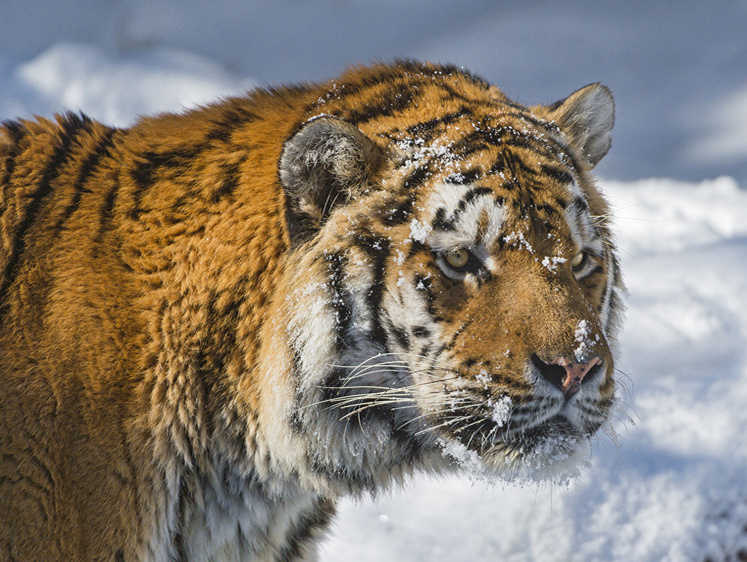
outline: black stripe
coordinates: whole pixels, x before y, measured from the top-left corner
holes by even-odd
[[[320,498],[315,501],[314,506],[296,518],[286,536],[286,540],[279,553],[278,560],[287,561],[299,559],[305,554],[304,550],[315,541],[324,529],[328,527],[335,513],[335,505],[333,501],[326,498]]]
[[[419,166],[408,176],[404,179],[404,187],[409,189],[415,188],[419,186],[426,180],[430,177],[431,173],[430,169],[426,166]]]
[[[213,121],[214,128],[209,131],[206,136],[206,141],[217,140],[221,142],[228,142],[235,130],[258,118],[256,114],[240,106],[233,103],[225,112],[220,120]]]
[[[531,168],[528,167],[521,156],[509,151],[504,151],[504,156],[507,166],[514,178],[518,178],[520,176],[519,172],[521,171],[525,175],[531,177],[537,174],[537,172]],[[527,178],[522,176],[522,184],[524,184]]]
[[[539,119],[525,111],[520,111],[517,116],[522,120],[526,121],[534,126],[543,130],[547,132],[554,133],[560,132],[558,126],[551,122],[546,121]],[[522,109],[526,109],[522,107]]]
[[[493,195],[493,190],[486,187],[477,187],[469,190],[465,194],[460,200],[454,212],[449,220],[452,223],[456,223],[461,215],[466,209],[468,205],[478,197],[488,195]]]
[[[460,201],[458,205],[458,210],[464,210],[468,204],[477,198],[484,195],[492,195],[493,193],[492,189],[487,187],[476,187],[467,191]]]
[[[501,127],[481,128],[467,135],[452,146],[451,150],[463,158],[467,157],[479,151],[485,150],[491,147],[509,147],[526,149],[548,159],[557,159],[557,154],[547,145],[555,145],[546,139],[539,142],[533,137],[520,132],[510,127]]]
[[[464,185],[473,183],[477,180],[482,176],[482,171],[478,168],[472,168],[472,169],[462,172],[455,173],[448,176],[444,179],[445,183],[459,185]]]
[[[558,167],[542,164],[541,169],[542,173],[546,174],[559,182],[563,184],[571,184],[574,180],[573,176],[567,171]]]
[[[580,214],[588,209],[588,203],[581,197],[577,197],[571,202],[571,206],[575,208],[576,214]]]
[[[390,242],[386,239],[368,235],[358,235],[355,240],[359,247],[364,250],[373,262],[373,280],[366,296],[366,302],[372,316],[371,339],[385,348],[388,337],[382,325],[381,304],[384,292],[385,265],[390,253]]]
[[[6,304],[7,291],[17,275],[18,265],[26,246],[26,237],[40,210],[43,199],[52,192],[52,183],[58,176],[65,161],[72,156],[71,146],[80,130],[90,125],[91,121],[85,117],[74,114],[68,114],[60,122],[62,133],[52,156],[45,166],[35,191],[31,196],[32,201],[26,206],[24,218],[18,226],[13,239],[14,245],[2,276],[3,281],[0,290],[0,302],[4,308]]]
[[[145,191],[150,188],[156,179],[156,175],[160,168],[174,169],[178,168],[185,169],[189,167],[196,156],[204,149],[201,145],[180,150],[175,150],[163,153],[147,151],[140,155],[139,160],[130,174],[136,186],[131,195],[133,202],[129,213],[132,218],[136,218],[140,211],[140,202]]]
[[[452,123],[457,121],[462,118],[471,117],[473,113],[468,107],[462,106],[459,110],[445,115],[436,117],[427,121],[409,126],[406,130],[410,135],[416,135],[426,141],[431,139],[434,131],[442,126],[447,126]]]
[[[427,312],[435,322],[439,322],[443,319],[436,313],[434,306],[435,300],[435,296],[433,293],[431,279],[421,274],[417,274],[414,276],[415,286],[416,290],[423,292],[425,295],[427,308]]]
[[[0,185],[4,186],[9,183],[15,168],[16,158],[21,150],[20,144],[23,137],[28,131],[27,128],[20,123],[15,121],[3,121],[4,132],[9,138],[12,146],[5,156],[5,172],[3,177],[0,181]]]
[[[431,225],[433,229],[438,230],[449,232],[454,231],[456,227],[455,225],[455,221],[447,218],[446,215],[446,210],[443,206],[437,209]]]
[[[110,227],[113,217],[113,211],[119,192],[119,182],[117,182],[109,191],[103,201],[103,204],[99,210],[100,222],[98,230],[92,241],[91,252],[93,257],[97,257],[99,253],[99,247],[102,243],[104,234]]]
[[[547,216],[560,216],[561,214],[559,210],[551,205],[546,203],[541,204],[536,204],[535,207],[541,214],[543,213]],[[550,230],[556,229],[550,224],[543,225]]]
[[[325,260],[327,264],[329,284],[332,292],[331,303],[334,315],[335,327],[335,348],[339,352],[349,346],[348,335],[353,316],[352,309],[352,298],[345,283],[345,268],[347,264],[347,259],[341,251],[325,255]]]
[[[115,129],[107,129],[93,150],[88,154],[81,167],[77,178],[73,186],[74,193],[71,201],[65,209],[61,217],[55,226],[55,232],[59,232],[62,226],[79,207],[83,191],[91,191],[84,188],[87,181],[94,172],[102,157],[108,154],[109,150],[113,145],[113,136],[116,131]]]
[[[499,174],[505,171],[507,166],[506,167],[506,162],[504,157],[502,153],[499,153],[496,158],[495,162],[491,166],[489,170],[489,174]]]
[[[447,95],[449,100],[459,100],[466,103],[475,103],[475,99],[467,96],[461,91],[455,88],[451,85],[447,83],[441,83],[438,85]]]
[[[412,104],[419,96],[418,91],[412,88],[411,84],[398,84],[389,89],[381,95],[376,97],[375,102],[371,105],[365,105],[361,108],[347,113],[343,113],[343,117],[355,125],[361,124],[378,118],[392,115],[401,112]]]
[[[387,326],[390,332],[394,335],[395,339],[400,346],[406,349],[410,349],[410,341],[409,336],[406,330],[401,327],[395,326],[391,319],[387,318]]]
[[[241,162],[233,164],[230,164],[223,167],[222,181],[218,190],[213,195],[213,203],[218,203],[221,198],[228,197],[232,197],[236,190],[240,182],[241,174]]]
[[[390,226],[394,226],[407,223],[414,207],[415,194],[414,191],[408,193],[407,197],[394,208],[389,210],[384,213],[384,220],[386,225]]]
[[[411,330],[414,336],[420,338],[426,338],[431,335],[431,331],[427,328],[423,326],[414,326]]]
[[[567,209],[569,202],[559,197],[555,197],[555,202],[561,209],[565,211]]]

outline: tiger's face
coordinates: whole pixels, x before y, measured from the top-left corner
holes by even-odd
[[[381,123],[352,124],[342,111],[310,120],[285,146],[280,176],[289,196],[288,222],[295,237],[288,326],[298,396],[291,415],[299,431],[314,432],[326,445],[310,462],[318,471],[373,487],[379,473],[402,465],[434,464],[433,452],[462,461],[471,457],[492,468],[512,468],[527,462],[542,466],[571,453],[602,426],[614,403],[614,338],[622,288],[607,222],[608,209],[587,174],[608,149],[612,110],[610,92],[598,85],[589,86],[552,108],[523,108],[507,101],[493,89],[472,84],[456,110],[428,121],[415,111]],[[444,86],[436,80],[419,88]]]

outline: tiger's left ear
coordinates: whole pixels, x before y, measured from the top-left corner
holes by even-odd
[[[334,207],[351,200],[368,186],[385,159],[384,150],[350,123],[334,117],[322,116],[308,121],[291,137],[284,144],[279,164],[279,176],[286,195],[286,216],[292,244],[296,245],[312,236],[323,224]]]
[[[571,142],[581,153],[589,165],[593,167],[606,155],[611,145],[611,131],[614,125],[615,103],[610,90],[605,86],[599,83],[594,83],[578,90],[566,98],[544,109],[543,113],[547,114],[561,129],[569,138]]]

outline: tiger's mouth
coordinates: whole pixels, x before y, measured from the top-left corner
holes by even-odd
[[[576,428],[564,415],[557,415],[547,420],[528,428],[513,431],[490,445],[481,455],[489,468],[512,469],[522,468],[543,473],[556,473],[569,465],[576,466],[574,460],[587,436]]]
[[[542,479],[549,475],[565,472],[567,468],[575,466],[578,453],[585,449],[582,444],[588,440],[588,435],[578,429],[563,414],[557,414],[552,417],[529,427],[517,427],[501,432],[491,431],[477,440],[474,435],[469,437],[459,433],[454,434],[465,448],[471,450],[479,456],[488,471],[498,470],[502,475],[519,473],[533,477],[538,476]]]

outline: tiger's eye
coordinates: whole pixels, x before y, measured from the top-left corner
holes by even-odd
[[[581,270],[586,263],[588,258],[588,254],[584,251],[580,251],[574,255],[570,262],[571,268],[575,271]]]
[[[466,249],[462,248],[455,248],[448,251],[445,255],[445,260],[450,267],[457,270],[461,269],[465,267],[469,261],[470,255]]]

